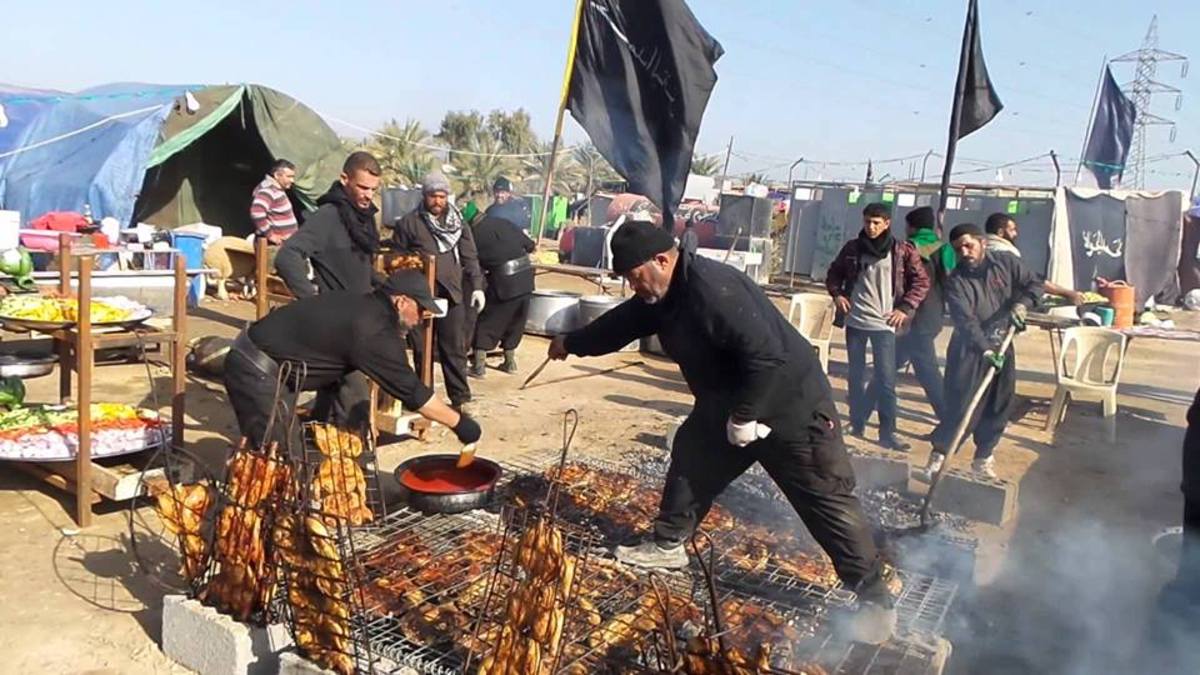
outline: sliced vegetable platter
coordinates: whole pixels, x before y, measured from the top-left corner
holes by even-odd
[[[13,328],[39,330],[57,330],[74,326],[78,320],[78,299],[69,297],[62,298],[31,294],[13,294],[0,299],[0,321]],[[154,313],[148,307],[123,296],[94,298],[90,304],[92,326],[129,325],[139,323],[149,318]]]
[[[0,460],[47,461],[69,461],[75,458],[78,448],[78,415],[76,409],[62,406],[30,405],[16,408],[0,414]],[[162,441],[163,431],[161,420],[155,412],[123,404],[100,403],[91,405],[92,428],[91,439],[91,456],[95,458],[128,454],[159,445]]]

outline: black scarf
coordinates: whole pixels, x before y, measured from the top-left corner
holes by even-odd
[[[359,209],[352,202],[343,185],[339,182],[334,182],[330,189],[316,201],[318,205],[332,204],[337,207],[340,219],[355,247],[365,254],[372,255],[378,251],[380,244],[379,234],[375,224],[374,216],[378,209],[373,204],[366,210]]]
[[[878,259],[882,259],[886,256],[890,255],[893,245],[894,239],[890,229],[886,231],[880,236],[874,239],[868,237],[865,227],[860,233],[858,238],[860,246],[865,253]]]

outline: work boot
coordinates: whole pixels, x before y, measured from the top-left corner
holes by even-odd
[[[926,466],[919,473],[919,477],[926,482],[932,482],[932,479],[941,468],[945,460],[945,455],[935,449],[931,453]]]
[[[509,374],[514,374],[518,372],[518,367],[515,355],[515,350],[507,349],[504,352],[504,360],[501,366],[502,371]]]
[[[973,471],[980,476],[996,481],[998,477],[994,469],[994,456],[989,456],[983,459],[977,459],[973,461],[972,466]]]
[[[468,371],[468,376],[483,379],[486,374],[486,350],[475,350],[472,362]]]
[[[634,566],[646,568],[671,569],[680,569],[688,566],[689,560],[683,544],[660,543],[650,540],[634,546],[616,546],[614,554],[618,561]]]
[[[878,444],[884,449],[896,452],[907,452],[911,449],[911,445],[897,438],[893,435],[886,436],[881,436]]]

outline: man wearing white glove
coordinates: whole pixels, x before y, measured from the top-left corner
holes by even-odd
[[[689,564],[684,543],[703,521],[716,497],[735,479],[757,462],[771,476],[830,558],[843,584],[858,593],[862,610],[856,615],[854,639],[876,643],[888,639],[896,619],[882,564],[860,504],[853,492],[855,480],[843,443],[830,387],[812,348],[752,280],[735,268],[678,250],[669,232],[645,222],[626,222],[611,238],[613,270],[624,276],[637,296],[615,307],[584,328],[552,340],[549,357],[595,356],[614,352],[635,339],[656,334],[666,353],[677,363],[696,401],[692,411],[675,435],[659,513],[651,541],[615,548],[619,561],[651,568],[679,568]]]
[[[431,172],[422,180],[423,200],[416,210],[396,220],[391,243],[399,252],[436,256],[436,296],[448,301],[449,306],[446,315],[435,320],[436,357],[441,363],[448,396],[453,407],[458,408],[472,399],[467,376],[467,353],[470,337],[467,333],[466,318],[468,305],[479,311],[485,306],[484,283],[472,230],[452,202],[449,182],[441,172]],[[411,336],[415,363],[423,361],[423,336],[415,331]]]

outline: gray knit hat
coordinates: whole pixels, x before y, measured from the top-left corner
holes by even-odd
[[[429,194],[439,192],[450,193],[450,185],[449,181],[444,174],[438,171],[434,171],[425,175],[422,181],[423,190],[423,194]]]

